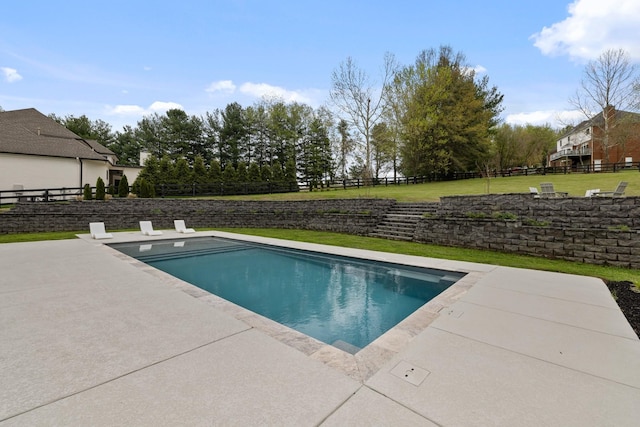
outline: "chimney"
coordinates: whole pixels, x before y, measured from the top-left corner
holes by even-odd
[[[608,105],[604,108],[603,113],[604,117],[602,117],[606,120],[610,120],[614,118],[615,116],[615,107],[611,105]]]

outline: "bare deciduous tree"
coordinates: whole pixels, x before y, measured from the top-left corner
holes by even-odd
[[[396,65],[395,58],[391,53],[385,54],[381,76],[382,81],[378,84],[370,79],[369,75],[357,65],[350,56],[332,73],[332,88],[330,94],[330,99],[335,106],[347,115],[349,123],[362,135],[364,142],[364,149],[365,165],[364,170],[365,178],[370,178],[372,173],[371,160],[371,136],[373,127],[380,118],[384,111],[385,90],[395,71]]]
[[[621,111],[638,110],[640,97],[639,84],[636,66],[632,64],[626,51],[619,49],[610,49],[601,54],[596,60],[591,61],[586,65],[583,78],[576,93],[569,101],[573,106],[583,113],[587,120],[601,116],[602,120],[594,120],[593,125],[599,127],[602,135],[601,142],[605,162],[609,162],[609,151],[611,147],[619,143],[619,138],[614,137],[616,133],[615,128],[622,123],[615,115],[616,110]]]

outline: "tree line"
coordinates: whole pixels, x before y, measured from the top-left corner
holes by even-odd
[[[483,170],[487,166],[501,169],[519,166],[544,166],[547,152],[552,149],[557,135],[549,126],[514,126],[500,123],[503,96],[487,77],[478,77],[463,55],[448,46],[422,51],[412,65],[400,66],[390,54],[385,55],[382,77],[377,83],[349,57],[332,73],[331,105],[316,108],[300,103],[266,98],[246,108],[235,102],[200,116],[190,115],[178,108],[146,116],[134,126],[124,126],[122,130],[114,132],[108,123],[81,116],[51,117],[81,137],[96,140],[114,152],[122,165],[138,165],[141,151],[151,154],[141,176],[155,184],[189,181],[195,183],[231,180],[304,181],[316,187],[326,180],[392,175],[412,176]]]

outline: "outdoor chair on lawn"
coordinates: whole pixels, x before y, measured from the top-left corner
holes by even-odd
[[[535,187],[529,187],[530,194],[533,195],[534,198],[539,198],[540,196],[540,194],[537,188]]]
[[[548,198],[563,198],[568,196],[568,193],[564,192],[559,192],[555,191],[553,184],[554,183],[542,183],[540,184],[541,188],[541,197]]]
[[[585,197],[593,197],[598,195],[599,192],[600,194],[600,189],[588,189],[590,190],[586,190]]]
[[[140,221],[139,223],[142,234],[149,236],[153,236],[162,235],[162,231],[156,230],[153,229],[152,222],[150,221]]]
[[[196,231],[192,228],[187,228],[184,220],[174,220],[174,222],[175,230],[180,233],[193,233]]]
[[[91,237],[94,239],[106,239],[111,238],[114,236],[110,233],[106,233],[105,226],[103,222],[94,222],[96,223],[91,223],[89,224]]]
[[[624,197],[624,193],[628,184],[628,182],[624,181],[620,181],[616,189],[614,191],[604,192],[599,192],[596,194],[594,194],[594,196],[601,197]]]

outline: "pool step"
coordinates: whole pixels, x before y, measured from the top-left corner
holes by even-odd
[[[412,241],[418,223],[425,213],[435,213],[439,203],[398,203],[391,207],[380,223],[375,227],[377,228],[368,235],[371,237],[376,237],[397,240]]]
[[[189,249],[176,251],[176,250],[167,252],[166,249],[159,253],[151,253],[147,255],[141,255],[136,258],[143,262],[151,262],[162,261],[166,259],[188,258],[189,257],[199,256],[245,250],[254,247],[249,245],[241,245],[235,244],[222,247],[197,249]],[[145,250],[151,250],[151,247]],[[151,244],[146,246],[152,246]],[[178,246],[174,246],[175,249]]]

